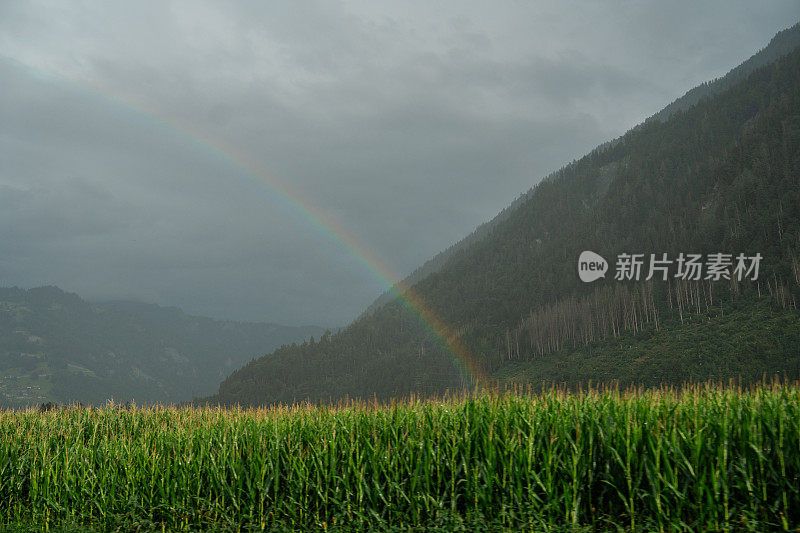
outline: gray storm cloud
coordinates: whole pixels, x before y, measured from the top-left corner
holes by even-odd
[[[34,286],[53,283],[91,299],[132,298],[182,307],[189,312],[227,318],[338,326],[352,319],[383,290],[381,278],[269,183],[271,179],[284,180],[399,274],[407,273],[484,222],[551,171],[625,131],[696,84],[723,74],[767,43],[773,34],[796,21],[800,12],[794,2],[617,3],[351,2],[136,2],[68,3],[7,1],[0,8],[0,285]],[[269,175],[252,175],[235,163],[227,146],[257,162]]]

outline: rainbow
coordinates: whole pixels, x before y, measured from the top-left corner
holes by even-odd
[[[236,147],[175,117],[171,117],[150,105],[133,97],[102,90],[81,80],[77,80],[56,72],[49,72],[7,56],[0,54],[0,60],[14,67],[30,71],[40,77],[58,82],[67,82],[93,96],[159,124],[167,131],[214,155],[225,163],[264,186],[292,211],[298,214],[307,224],[337,247],[345,250],[401,302],[404,307],[419,318],[431,337],[444,348],[458,368],[466,374],[476,384],[484,380],[485,376],[481,366],[459,334],[438,317],[431,307],[420,294],[411,287],[403,284],[400,277],[382,260],[322,209],[289,183],[270,172]]]

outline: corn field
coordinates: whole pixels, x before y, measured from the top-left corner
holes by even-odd
[[[253,410],[206,408],[71,408],[49,412],[0,412],[0,523],[5,526],[33,525],[42,529],[68,524],[99,530],[129,529],[182,530],[345,530],[427,528],[454,530],[556,529],[693,530],[790,530],[800,526],[800,387],[774,384],[750,390],[705,386],[677,390],[631,391],[602,390],[571,394],[557,390],[533,393],[485,394],[438,400],[410,400],[392,405],[356,404],[324,407],[302,406]]]

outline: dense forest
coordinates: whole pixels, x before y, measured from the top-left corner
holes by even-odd
[[[606,381],[669,383],[710,377],[756,379],[764,372],[797,372],[800,355],[797,340],[800,325],[800,97],[800,24],[778,35],[769,47],[722,79],[677,101],[667,110],[543,180],[489,226],[451,250],[410,281],[413,290],[471,351],[481,370],[469,376],[454,360],[447,347],[401,298],[379,303],[346,329],[315,342],[285,346],[233,373],[209,401],[246,404],[353,397],[387,398],[400,394],[425,394],[474,386],[477,373],[485,383],[550,380],[559,382]],[[578,255],[588,249],[612,260],[623,253],[664,254],[675,258],[681,253],[762,255],[758,280],[619,281],[610,276],[590,284],[580,281],[576,272]],[[732,316],[740,340],[737,348],[721,344],[703,368],[684,358],[695,349],[704,353],[730,333]],[[585,362],[591,354],[602,354],[603,367]],[[684,335],[695,335],[698,345],[687,350]],[[762,343],[766,331],[777,340],[768,346]],[[742,364],[720,364],[734,355]],[[751,345],[750,353],[742,353],[740,347]],[[648,342],[658,338],[658,350]]]

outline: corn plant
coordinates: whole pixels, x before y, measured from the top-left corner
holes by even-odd
[[[164,530],[246,529],[345,530],[423,528],[464,529],[615,529],[656,531],[793,529],[800,525],[800,388],[787,385],[762,386],[751,390],[706,385],[688,388],[625,392],[611,389],[574,393],[562,391],[486,393],[432,400],[411,399],[386,405],[360,403],[242,410],[208,407],[70,408],[42,413],[35,411],[0,412],[0,524],[48,528],[69,523],[102,530],[124,527]]]

